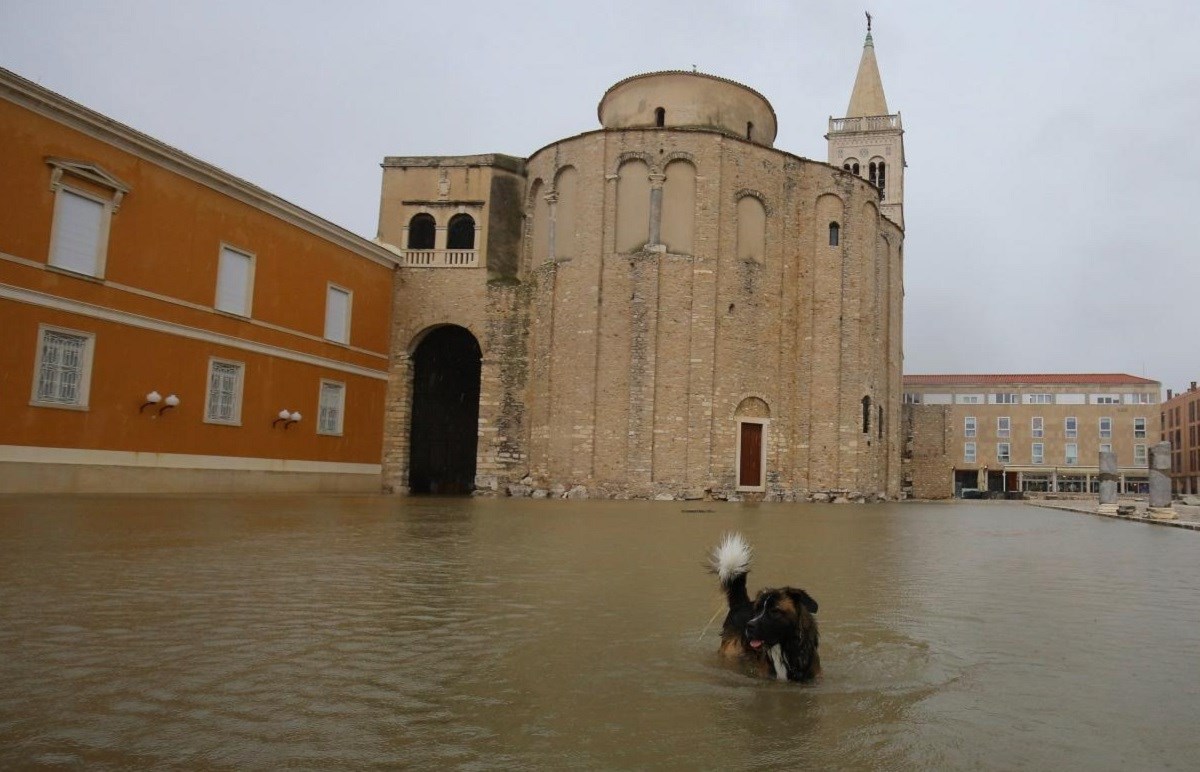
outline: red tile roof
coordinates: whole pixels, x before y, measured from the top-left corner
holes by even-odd
[[[904,386],[934,386],[1017,385],[1022,384],[1039,385],[1161,386],[1160,382],[1132,375],[1117,373],[1071,373],[1067,374],[931,374],[903,375]]]

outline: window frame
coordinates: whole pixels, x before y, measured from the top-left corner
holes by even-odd
[[[998,442],[996,445],[996,457],[998,463],[1012,463],[1011,446],[1011,442]]]
[[[1148,466],[1148,444],[1134,444],[1133,451],[1134,466]]]
[[[107,265],[107,255],[112,215],[114,211],[113,201],[97,194],[61,181],[56,186],[47,263],[49,267],[74,275],[100,279],[104,278]],[[87,272],[56,262],[55,258],[60,239],[59,229],[64,198],[64,194],[76,196],[100,205],[101,211],[96,238],[96,247],[92,259],[93,271]]]
[[[323,336],[325,340],[343,345],[350,345],[354,294],[351,289],[333,282],[326,282],[326,298]],[[343,293],[346,297],[346,302],[344,318],[344,339],[335,338],[330,336],[330,299],[334,292]]]
[[[1031,465],[1044,465],[1045,461],[1045,443],[1041,442],[1033,442],[1031,445]]]
[[[963,446],[963,463],[977,463],[977,446],[976,442],[965,442]]]
[[[95,333],[40,322],[38,329],[29,405],[33,406],[80,411],[88,411],[90,407],[90,383],[94,359]],[[42,373],[45,334],[49,332],[83,338],[83,347],[79,369],[79,384],[77,390],[77,401],[70,403],[45,400],[40,398],[39,389]]]
[[[966,438],[973,438],[977,437],[978,431],[977,418],[974,416],[965,416],[964,421],[963,436]]]
[[[1078,436],[1078,420],[1076,416],[1068,416],[1064,418],[1064,439],[1076,439]],[[1074,428],[1070,427],[1074,424]]]
[[[247,369],[244,362],[215,356],[210,356],[208,362],[205,383],[204,412],[203,422],[214,425],[225,426],[242,426],[243,395]],[[212,383],[213,371],[216,364],[237,366],[238,374],[233,397],[233,408],[234,418],[229,420],[212,417]]]
[[[252,318],[255,281],[256,277],[257,257],[255,253],[226,242],[221,242],[218,253],[218,261],[216,283],[214,290],[213,308],[218,312],[244,318]],[[244,289],[244,312],[230,310],[222,307],[219,304],[221,297],[221,267],[223,263],[223,258],[226,252],[231,252],[247,259],[249,267],[246,273],[246,285]]]
[[[1079,466],[1079,450],[1078,443],[1064,443],[1064,465],[1069,466]],[[1074,457],[1072,461],[1071,449],[1074,449]]]
[[[318,389],[316,434],[326,436],[344,436],[345,408],[347,387],[345,382],[327,378],[320,378]],[[325,430],[323,422],[324,398],[327,385],[338,387],[340,395],[337,407],[337,413],[336,430]]]
[[[1099,438],[1104,439],[1112,439],[1113,430],[1112,417],[1099,417],[1098,422],[1098,426]],[[1107,429],[1105,429],[1106,421],[1107,423]]]
[[[1007,438],[1011,437],[1011,416],[997,416],[996,435],[999,438]]]
[[[1045,434],[1044,427],[1044,416],[1033,416],[1031,419],[1031,424],[1030,429],[1032,438],[1043,438]]]
[[[49,189],[55,194],[51,214],[51,228],[46,261],[46,266],[76,276],[85,276],[100,280],[105,276],[113,215],[119,211],[124,198],[130,191],[130,186],[100,166],[90,162],[59,157],[46,157],[45,162],[52,168]],[[64,192],[99,203],[102,207],[93,266],[94,272],[82,273],[76,269],[55,263],[54,258],[57,246],[62,196]]]
[[[1133,422],[1133,434],[1135,439],[1145,439],[1147,436],[1147,419],[1144,417],[1134,417]],[[1140,421],[1141,429],[1138,428]]]

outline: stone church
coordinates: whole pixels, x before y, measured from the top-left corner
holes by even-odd
[[[900,488],[904,151],[900,115],[888,111],[869,30],[846,114],[828,121],[828,162],[810,160],[774,147],[778,121],[769,100],[750,87],[710,74],[676,71],[636,74],[609,87],[598,104],[599,128],[548,143],[525,158],[498,155],[385,158],[378,240],[401,258],[394,308],[383,466],[385,488],[397,492],[629,498],[806,499],[897,497]]]

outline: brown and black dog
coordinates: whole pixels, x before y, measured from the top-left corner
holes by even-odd
[[[819,636],[815,615],[818,603],[802,589],[787,587],[762,589],[752,602],[747,591],[747,577],[751,560],[751,549],[739,533],[727,534],[711,554],[710,568],[718,577],[728,603],[728,612],[724,622],[719,653],[723,656],[747,661],[764,677],[801,682],[811,681],[820,675]]]

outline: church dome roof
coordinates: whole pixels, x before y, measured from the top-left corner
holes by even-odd
[[[777,121],[775,112],[768,100],[757,91],[737,82],[709,74],[685,71],[662,71],[635,75],[618,82],[606,91],[597,107],[601,126],[607,129],[641,128],[692,129],[713,130],[771,147],[777,133]]]

